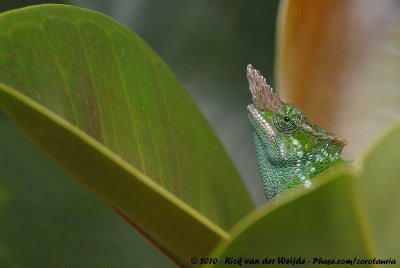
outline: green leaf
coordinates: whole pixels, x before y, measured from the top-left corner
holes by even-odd
[[[281,1],[281,10],[277,40],[278,51],[276,64],[278,88],[285,100],[299,106],[313,123],[347,139],[349,143],[344,152],[349,159],[358,158],[369,146],[376,136],[400,117],[400,76],[398,75],[400,67],[400,15],[400,5],[391,1],[379,1],[372,3],[352,0],[346,1],[288,1]]]
[[[300,257],[304,259],[306,264],[312,264],[315,258],[335,259],[340,258],[366,258],[373,255],[369,250],[368,240],[362,228],[362,222],[358,215],[359,205],[354,201],[352,176],[343,172],[342,175],[332,175],[328,178],[320,178],[314,189],[307,193],[303,191],[297,191],[270,206],[265,206],[253,212],[236,226],[232,232],[233,241],[222,244],[213,255],[218,257],[223,263],[219,263],[216,267],[223,266],[227,257],[240,257],[257,259],[261,261],[267,257],[275,260],[276,265],[278,257]]]
[[[44,5],[3,13],[0,18],[0,82],[6,84],[0,86],[0,105],[35,142],[81,183],[114,208],[136,228],[175,259],[207,254],[219,240],[230,237],[224,232],[254,206],[238,174],[212,130],[191,99],[167,67],[142,40],[114,21],[97,13],[73,7],[57,5]]]
[[[397,207],[400,201],[397,191],[400,186],[400,168],[398,164],[400,140],[400,125],[396,125],[370,151],[359,165],[336,170],[325,174],[316,180],[316,185],[308,192],[303,189],[298,189],[277,202],[254,211],[237,224],[231,232],[232,240],[227,242],[222,242],[210,257],[218,257],[219,262],[216,267],[222,266],[231,257],[252,259],[258,259],[262,261],[265,257],[269,257],[277,262],[277,257],[300,257],[305,259],[305,263],[315,264],[315,258],[320,259],[369,259],[378,258],[382,260],[397,260],[400,256],[400,242],[394,237],[400,237],[400,213]]]
[[[21,133],[4,115],[0,113],[0,224],[0,267],[55,267],[80,267],[84,268],[91,267],[117,268],[126,267],[173,267],[173,264],[164,257],[137,233],[133,232],[131,228],[114,215],[111,209],[106,207],[100,200],[89,193],[65,174]]]
[[[400,243],[399,239],[393,239],[400,236],[400,211],[398,207],[400,204],[400,195],[397,193],[400,188],[400,167],[399,163],[400,155],[400,125],[396,123],[396,126],[392,128],[386,133],[385,138],[374,145],[363,160],[360,168],[360,174],[357,183],[364,209],[364,214],[367,219],[365,223],[366,227],[369,227],[371,231],[373,244],[379,256],[387,258],[400,257]]]

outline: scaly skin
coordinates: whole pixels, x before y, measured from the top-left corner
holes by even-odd
[[[346,162],[341,157],[341,151],[347,143],[345,139],[339,137],[309,123],[300,109],[293,105],[282,102],[265,80],[252,66],[247,65],[247,76],[254,103],[249,105],[247,109],[253,131],[257,158],[265,194],[268,201],[275,200],[288,190],[299,185],[311,188],[313,178],[318,174],[340,163]]]

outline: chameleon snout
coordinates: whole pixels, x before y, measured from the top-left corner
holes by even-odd
[[[329,140],[336,142],[343,146],[347,145],[348,143],[349,142],[345,139],[341,137],[335,135],[331,135],[333,136],[329,137]]]

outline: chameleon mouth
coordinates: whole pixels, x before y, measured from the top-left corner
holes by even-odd
[[[247,109],[249,113],[255,121],[259,123],[259,124],[262,128],[268,135],[271,139],[276,140],[276,136],[275,132],[271,126],[263,117],[257,110],[253,104],[251,104],[247,106]]]
[[[247,106],[247,111],[254,121],[255,120],[262,129],[268,136],[271,140],[273,145],[274,145],[276,150],[279,155],[283,156],[283,153],[280,148],[277,139],[276,134],[273,128],[272,127],[263,117],[258,111],[253,104],[251,104]]]
[[[332,141],[334,141],[338,143],[342,146],[344,146],[348,144],[348,141],[345,139],[341,137],[334,135],[332,135],[329,139]]]

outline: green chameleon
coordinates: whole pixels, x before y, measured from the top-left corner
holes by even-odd
[[[341,159],[341,151],[348,141],[309,123],[301,110],[292,104],[282,102],[279,97],[266,82],[263,76],[249,64],[247,70],[247,76],[252,97],[253,103],[246,107],[254,134],[254,139],[258,164],[260,171],[265,195],[268,201],[274,200],[290,189],[299,185],[306,187],[311,187],[313,178],[318,174],[338,164],[348,162]]]

